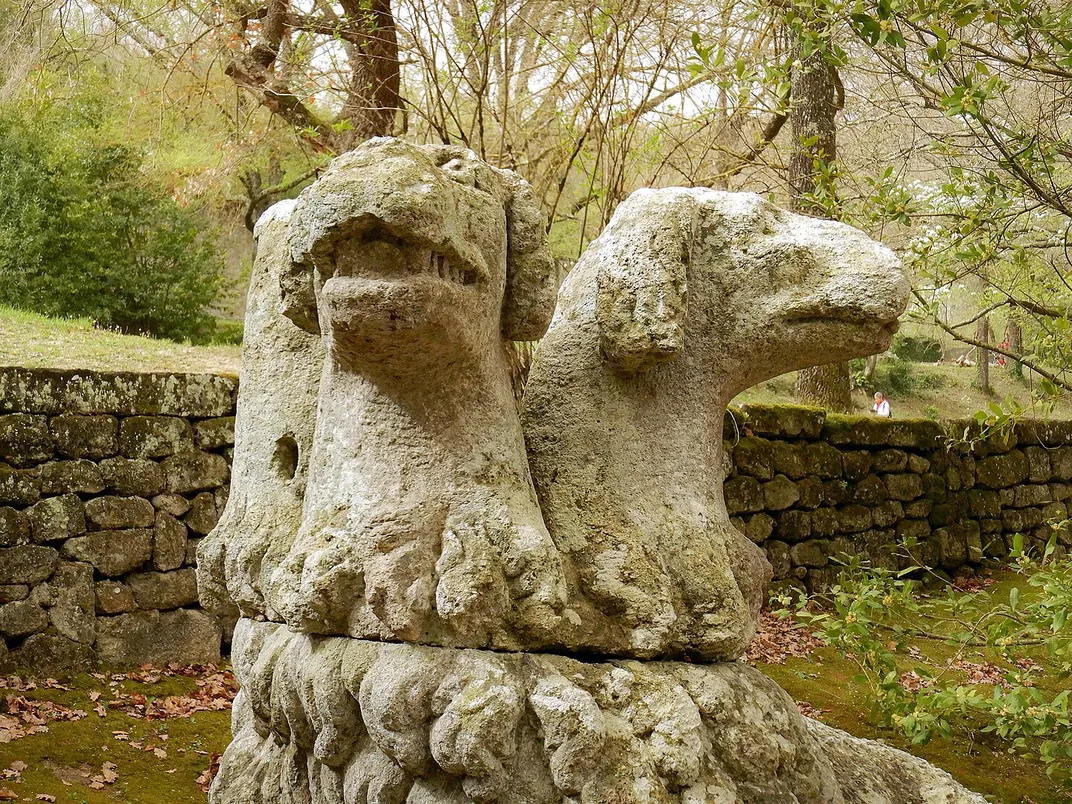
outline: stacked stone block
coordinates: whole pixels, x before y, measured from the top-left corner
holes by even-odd
[[[199,608],[194,564],[196,543],[212,529],[227,497],[233,439],[233,412],[237,381],[224,377],[106,374],[6,369],[0,371],[0,668],[25,667],[55,674],[101,662],[111,665],[217,661],[226,624]]]
[[[724,487],[728,511],[739,530],[767,551],[776,582],[805,585],[811,591],[831,584],[838,575],[837,557],[862,553],[875,565],[895,569],[921,564],[952,574],[1008,554],[1015,534],[1023,534],[1025,546],[1042,547],[1055,532],[1053,524],[1068,519],[1072,486],[1072,423],[1022,424],[1010,433],[981,435],[971,423],[834,416],[807,408],[746,406],[727,415],[725,452],[732,457]],[[1059,551],[1072,546],[1068,528],[1058,528]],[[950,444],[949,434],[971,439],[972,447]]]
[[[199,608],[194,568],[196,543],[213,528],[227,498],[237,380],[210,376],[101,374],[0,368],[0,668],[28,667],[52,674],[100,661],[117,665],[215,660],[229,625]],[[1068,518],[1072,489],[1072,423],[1023,424],[1007,437],[989,436],[969,451],[947,448],[946,434],[963,434],[970,424],[832,416],[805,407],[745,406],[727,416],[725,497],[734,525],[768,553],[778,583],[820,588],[836,579],[839,554],[862,554],[881,567],[897,568],[910,561],[898,544],[912,539],[912,560],[952,574],[1008,554],[1014,533],[1024,534],[1026,545],[1042,546],[1054,531],[1050,524]],[[1061,550],[1072,546],[1067,529],[1058,530]]]

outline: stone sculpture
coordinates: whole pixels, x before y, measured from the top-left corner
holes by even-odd
[[[593,601],[602,615],[629,629],[626,643],[599,647],[620,655],[694,656],[708,660],[732,660],[740,656],[751,639],[770,570],[763,552],[730,525],[722,494],[722,428],[724,408],[738,392],[779,374],[832,360],[844,360],[886,350],[907,301],[908,287],[893,253],[847,225],[787,213],[751,194],[697,189],[640,190],[620,205],[608,227],[583,255],[562,286],[554,322],[536,353],[525,395],[523,421],[535,484],[546,523],[586,599]]]
[[[565,601],[561,567],[533,494],[514,398],[507,352],[509,341],[540,337],[554,310],[555,276],[538,209],[527,185],[509,172],[492,169],[463,148],[417,146],[381,138],[334,161],[327,173],[298,199],[290,225],[292,261],[284,291],[285,312],[304,327],[322,333],[326,354],[303,520],[289,555],[268,589],[269,604],[297,629],[314,633],[480,647],[521,648],[526,634],[541,644],[552,640]]]
[[[765,564],[731,535],[720,493],[720,422],[725,402],[735,385],[822,358],[806,339],[838,335],[840,356],[881,348],[904,301],[903,281],[890,254],[849,229],[787,217],[753,197],[677,189],[637,194],[628,201],[570,278],[529,386],[525,420],[550,531],[537,502],[506,370],[508,339],[541,335],[549,316],[554,284],[537,208],[525,183],[457,148],[415,146],[383,138],[340,158],[297,202],[290,219],[290,254],[280,255],[283,307],[292,320],[324,339],[325,357],[301,523],[289,535],[272,528],[268,576],[224,563],[227,588],[257,587],[236,629],[232,657],[242,688],[234,704],[233,735],[209,797],[214,804],[506,802],[513,804],[661,802],[982,802],[943,773],[903,753],[852,738],[803,718],[786,692],[744,664],[639,660],[651,657],[738,658],[761,592]],[[667,435],[686,468],[676,472],[658,441],[682,392],[678,415],[700,419]],[[575,497],[550,467],[556,459],[577,485]],[[659,490],[666,494],[668,515],[653,515]],[[858,291],[861,276],[872,284],[873,300]],[[799,342],[800,356],[782,354]],[[824,323],[833,311],[846,321]]]
[[[320,339],[297,328],[281,314],[281,273],[289,263],[288,227],[294,201],[278,202],[261,216],[254,233],[258,250],[251,275],[244,325],[243,374],[237,409],[231,492],[221,519],[211,533],[198,545],[198,590],[204,607],[232,617],[236,607],[242,616],[276,618],[276,613],[266,608],[263,593],[272,572],[285,555],[299,526],[316,416],[316,404],[324,351]]]

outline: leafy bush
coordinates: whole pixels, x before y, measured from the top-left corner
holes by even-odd
[[[850,558],[836,585],[827,592],[796,602],[795,612],[782,608],[781,616],[792,616],[814,628],[817,636],[859,667],[858,682],[868,687],[880,726],[898,729],[918,745],[938,736],[949,738],[956,732],[992,734],[1011,752],[1033,755],[1045,764],[1047,773],[1072,786],[1072,722],[1067,684],[1045,684],[1072,675],[1072,561],[1057,544],[1056,533],[1036,558],[1025,553],[1021,537],[1015,537],[1013,566],[1026,577],[1027,592],[1013,586],[1003,598],[984,587],[970,592],[947,586],[941,595],[924,595],[922,584],[906,577],[910,572],[932,572],[915,565],[899,572],[867,566],[859,557]],[[960,682],[952,673],[919,663],[920,652],[908,642],[931,639],[956,650],[947,667],[954,667],[968,649],[986,650],[999,664],[980,665],[993,680],[986,684]],[[778,600],[784,606],[794,605],[792,599],[785,595]],[[915,545],[905,543],[909,558]]]
[[[921,373],[915,363],[896,357],[893,358],[880,360],[869,383],[869,390],[880,390],[892,397],[913,395],[919,391],[943,387],[944,379],[939,375]]]
[[[217,318],[215,331],[210,342],[214,345],[242,345],[244,334],[244,322],[241,320],[222,318]]]
[[[902,333],[896,333],[892,339],[891,350],[895,356],[903,360],[917,362],[936,362],[942,355],[942,347],[938,340],[925,336],[913,336]]]
[[[200,342],[210,339],[216,323],[206,310],[218,296],[223,282],[223,263],[214,243],[203,235],[204,224],[194,212],[178,206],[162,188],[153,187],[140,176],[141,155],[127,146],[95,141],[92,118],[57,119],[63,115],[31,115],[0,108],[0,303],[52,316],[89,318],[99,326],[124,332]]]

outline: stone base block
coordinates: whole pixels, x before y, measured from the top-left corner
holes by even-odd
[[[91,647],[57,634],[40,633],[31,635],[19,647],[8,652],[0,651],[0,674],[24,672],[39,676],[67,676],[84,671],[95,665],[96,657]]]
[[[612,804],[737,802],[982,804],[983,799],[959,787],[948,775],[898,750],[853,738],[802,717],[790,697],[769,679],[747,665],[628,661],[584,662],[560,656],[417,646],[298,634],[276,624],[240,620],[233,643],[234,668],[242,685],[233,713],[234,740],[226,752],[210,794],[211,804],[373,804],[447,804],[468,802]]]

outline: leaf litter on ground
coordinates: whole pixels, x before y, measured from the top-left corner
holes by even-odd
[[[91,677],[101,682],[105,688],[89,690],[87,696],[93,712],[103,718],[110,710],[122,712],[142,722],[157,722],[189,717],[198,712],[218,712],[230,709],[239,687],[230,669],[209,665],[184,666],[171,664],[162,668],[146,665],[127,673],[92,673]],[[80,720],[88,716],[87,711],[64,706],[45,699],[33,700],[33,693],[42,690],[71,691],[71,687],[51,678],[41,680],[8,675],[0,678],[0,690],[10,691],[0,706],[0,743],[8,743],[34,735],[47,733],[51,722]],[[165,679],[182,677],[193,679],[196,687],[192,692],[155,697],[127,688],[130,684],[153,685]],[[168,750],[164,746],[169,736],[165,731],[155,734],[158,743],[131,741],[128,731],[114,730],[111,734],[115,740],[127,743],[132,749],[149,753],[159,760],[168,759]],[[119,764],[105,761],[98,771],[88,768],[80,775],[87,786],[95,790],[104,790],[119,779]],[[194,751],[210,757],[209,767],[197,778],[197,786],[206,793],[219,767],[219,753]],[[3,782],[18,785],[27,764],[17,760],[0,773]],[[20,794],[5,786],[0,786],[0,801],[20,799]],[[55,801],[54,797],[42,793],[36,799],[41,801]]]
[[[761,615],[756,634],[746,651],[745,659],[750,663],[784,664],[788,658],[807,658],[823,644],[811,631],[790,617],[781,617],[774,613],[767,611]]]

